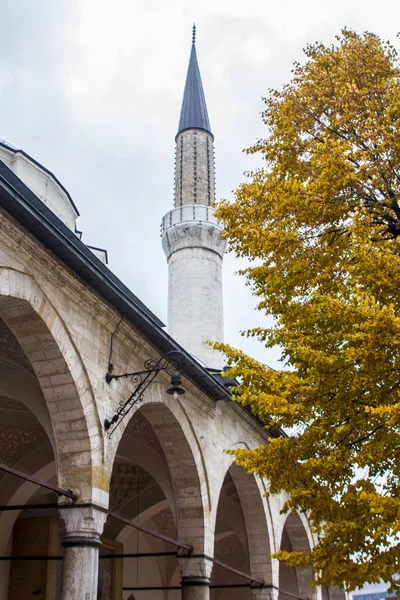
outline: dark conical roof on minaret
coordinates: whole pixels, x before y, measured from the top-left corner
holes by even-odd
[[[192,45],[190,59],[187,75],[182,105],[178,130],[177,134],[184,130],[191,129],[202,129],[208,131],[212,135],[202,83],[197,59],[195,43],[196,28],[193,24]]]

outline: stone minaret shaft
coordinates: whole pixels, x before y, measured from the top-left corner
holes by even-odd
[[[212,205],[215,199],[215,182],[213,136],[211,131],[196,53],[194,34],[176,142],[175,187],[174,209],[165,216],[162,223],[162,240],[169,267],[168,320],[169,333],[188,351],[210,368],[222,368],[222,357],[207,345],[207,340],[223,341],[222,262],[226,244],[221,238],[221,226],[214,216]]]
[[[197,204],[206,206],[210,206],[215,200],[215,176],[214,159],[213,136],[209,133],[205,131],[193,129],[187,129],[177,134],[176,140],[175,179],[175,207]]]

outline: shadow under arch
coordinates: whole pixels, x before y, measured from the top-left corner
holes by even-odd
[[[45,403],[36,378],[25,357],[17,341],[0,318],[0,452],[1,460],[5,464],[46,481],[52,480],[54,485],[57,481],[54,446],[47,431],[51,426]],[[30,555],[33,546],[41,548],[47,553],[48,534],[51,528],[54,540],[58,532],[57,495],[30,482],[24,481],[10,473],[0,471],[0,503],[1,507],[12,506],[13,510],[1,510],[0,515],[0,556],[21,555]],[[31,596],[38,582],[44,586],[52,586],[45,570],[38,572],[37,565],[30,561],[0,561],[0,598],[16,598],[22,595]],[[32,504],[51,502],[54,506],[38,512],[30,505],[33,498]],[[41,422],[35,413],[41,417]]]
[[[54,434],[53,428],[46,404],[39,384],[35,375],[29,365],[21,364],[21,358],[17,361],[3,356],[0,350],[0,397],[3,399],[13,399],[19,401],[33,414],[45,431],[51,443],[54,454],[56,452]],[[20,347],[17,341],[0,317],[0,345],[3,346],[4,342],[13,350]]]
[[[91,488],[95,487],[104,488],[101,473],[93,469],[93,464],[102,465],[103,446],[97,414],[93,409],[93,401],[90,383],[81,359],[60,316],[43,292],[31,276],[13,269],[2,267],[0,271],[0,316],[15,337],[28,359],[35,374],[46,403],[54,434],[58,484],[63,487],[80,488],[83,500],[91,501]]]
[[[314,579],[311,567],[304,568],[287,566],[284,562],[279,562],[279,600],[292,600],[290,594],[302,599],[310,599],[315,597],[315,589],[312,585]],[[290,512],[286,518],[282,532],[280,549],[287,551],[310,551],[311,547],[308,533],[300,515],[295,512]]]

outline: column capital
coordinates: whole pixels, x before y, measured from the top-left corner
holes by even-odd
[[[100,539],[107,516],[107,512],[93,506],[76,504],[69,507],[59,506],[59,513],[64,525],[64,538],[62,544],[65,548],[63,560],[61,590],[61,600],[95,600],[98,596],[98,563]]]
[[[88,546],[100,544],[100,537],[103,531],[104,525],[107,518],[107,512],[91,506],[83,506],[75,505],[68,508],[59,507],[59,513],[64,525],[64,538],[63,545],[86,545]]]
[[[182,585],[209,585],[213,564],[212,559],[201,556],[193,555],[195,556],[179,556],[178,553],[177,558],[182,578]],[[204,580],[202,584],[201,580]]]

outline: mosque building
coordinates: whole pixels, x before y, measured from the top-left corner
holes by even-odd
[[[304,514],[280,514],[286,497],[265,498],[267,483],[233,464],[227,449],[256,447],[283,433],[266,427],[242,407],[231,400],[230,380],[220,376],[224,358],[207,345],[207,340],[223,340],[222,265],[226,242],[221,237],[222,227],[214,215],[215,185],[213,136],[198,65],[194,32],[176,142],[175,203],[162,219],[161,238],[168,265],[168,328],[107,268],[107,252],[85,245],[75,224],[79,214],[73,199],[54,174],[23,151],[1,141],[0,147],[0,600],[42,599],[47,600],[306,600],[341,600],[344,596],[339,590],[312,588],[312,571],[287,567],[270,556],[279,549],[308,550],[314,539]]]

